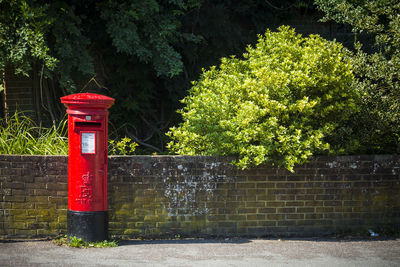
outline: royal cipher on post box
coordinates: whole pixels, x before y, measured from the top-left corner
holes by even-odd
[[[108,239],[107,189],[107,167],[108,163],[107,159],[108,151],[108,109],[114,104],[114,99],[102,95],[90,93],[80,93],[61,97],[61,102],[67,107],[68,121],[68,136],[69,146],[68,169],[68,198],[67,227],[68,237],[74,236],[82,239],[85,241],[100,241]]]

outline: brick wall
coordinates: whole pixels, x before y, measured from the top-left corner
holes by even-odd
[[[65,232],[66,226],[67,192],[67,157],[61,156],[16,156],[0,155],[0,236],[7,237],[29,237],[54,235],[60,232]]]
[[[6,94],[4,98],[5,103],[3,103],[4,107],[6,108],[5,113],[12,115],[14,114],[16,110],[23,112],[27,115],[33,116],[35,111],[34,96],[34,88],[35,84],[33,79],[22,75],[15,75],[12,68],[8,68],[5,74],[5,80]]]
[[[373,156],[316,157],[309,163],[295,169],[295,173],[265,166],[245,171],[238,170],[229,164],[230,159],[222,157],[156,156],[133,156],[109,157],[109,194],[110,234],[127,238],[138,237],[199,236],[302,236],[324,235],[351,229],[381,229],[385,227],[400,227],[400,156],[385,155]],[[66,232],[67,184],[67,156],[14,156],[0,155],[0,237],[31,237],[53,235]]]

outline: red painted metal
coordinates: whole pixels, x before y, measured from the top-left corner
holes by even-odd
[[[108,129],[108,113],[107,109],[113,105],[114,99],[103,95],[88,93],[80,93],[61,97],[61,102],[67,107],[68,121],[69,156],[68,161],[68,209],[72,211],[107,211],[107,167],[108,163],[107,159]]]

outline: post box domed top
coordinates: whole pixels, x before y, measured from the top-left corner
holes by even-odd
[[[77,93],[79,94],[66,95],[68,96],[61,97],[61,102],[68,108],[72,109],[77,108],[77,109],[81,108],[90,109],[107,109],[111,107],[114,103],[115,99],[103,95],[91,93]]]

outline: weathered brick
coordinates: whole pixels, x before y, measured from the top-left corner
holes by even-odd
[[[134,209],[134,214],[136,215],[140,215],[138,216],[142,215],[144,216],[147,215],[154,215],[155,213],[155,211],[150,209],[141,209],[137,208],[139,209]]]
[[[288,175],[287,177],[287,181],[305,181],[305,176],[300,176],[296,175],[294,176]]]
[[[275,188],[275,183],[256,183],[256,188],[259,189]]]
[[[286,193],[289,194],[296,194],[294,195],[302,194],[306,194],[306,190],[304,189],[286,189]]]
[[[246,215],[227,215],[227,219],[230,221],[245,221],[246,219]]]
[[[276,183],[276,188],[295,188],[295,183],[291,183],[287,182],[289,183]]]
[[[304,202],[302,201],[286,201],[285,204],[286,207],[300,207],[304,206]]]
[[[265,207],[265,202],[257,201],[259,202],[246,202],[246,207],[248,208],[252,208],[256,207],[257,208],[261,208]]]
[[[46,185],[46,189],[51,190],[67,191],[67,183],[47,183]]]
[[[34,189],[34,195],[37,196],[46,196],[47,199],[47,196],[50,196],[50,191],[46,189]]]
[[[246,190],[244,189],[240,189],[242,190],[236,189],[238,190],[229,190],[228,194],[231,195],[233,195],[242,197],[244,196],[245,198],[246,194]]]
[[[267,192],[267,194],[271,195],[276,194],[287,194],[287,189],[268,189]]]
[[[335,199],[335,196],[333,195],[317,195],[315,199],[318,200],[331,200]]]
[[[304,218],[304,214],[286,214],[286,219],[291,220],[303,220]]]
[[[237,211],[238,214],[250,214],[257,213],[257,208],[239,208]]]
[[[297,210],[294,208],[278,208],[277,211],[277,213],[293,213]]]
[[[285,205],[286,204],[282,201],[275,201],[271,202],[266,202],[265,208],[266,207],[284,207]]]
[[[25,196],[11,195],[5,195],[3,198],[5,202],[25,202]]]
[[[285,194],[287,195],[278,195],[276,196],[276,200],[280,200],[278,201],[284,200],[282,201],[289,200],[295,200],[296,195],[295,197],[295,195],[291,195]]]
[[[210,215],[206,217],[208,221],[224,221],[226,219],[226,215]]]
[[[276,221],[257,221],[257,226],[267,227],[268,226],[276,226]]]
[[[256,199],[258,201],[273,201],[277,200],[277,195],[269,194],[265,194],[267,195],[258,195]]]
[[[333,212],[334,210],[334,208],[332,207],[316,207],[315,209],[317,214],[318,213],[322,213]]]
[[[306,188],[311,188],[315,185],[311,182],[307,182],[305,183],[295,183],[295,188],[303,188],[308,189]]]
[[[258,199],[258,196],[260,195],[246,195],[242,196],[238,196],[236,197],[236,201],[239,201],[244,204],[245,202],[250,201],[255,201],[260,200],[262,199]]]
[[[258,222],[256,221],[241,221],[237,223],[237,226],[240,228],[244,228],[253,227],[258,225]]]
[[[294,226],[296,225],[296,221],[280,220],[282,221],[278,221],[277,224],[279,226]]]
[[[357,201],[353,200],[354,201],[347,200],[349,201],[343,201],[343,206],[345,206],[356,207],[361,206],[361,201]]]
[[[315,195],[296,195],[295,198],[295,200],[313,200],[315,199]]]
[[[68,196],[68,192],[66,191],[57,191],[56,194],[57,197],[67,197]]]
[[[236,222],[224,221],[219,221],[217,225],[219,226],[217,227],[226,228],[235,228],[237,227],[237,223]]]
[[[12,202],[12,209],[33,209],[35,205],[33,203],[21,202]]]
[[[342,205],[342,201],[324,201],[324,206],[340,206]]]
[[[345,214],[341,213],[327,213],[329,214],[324,214],[324,218],[326,219],[330,219],[339,220],[343,219],[347,216]]]
[[[264,220],[266,219],[266,215],[260,214],[250,214],[252,215],[247,215],[247,220],[253,221],[251,220]]]
[[[258,208],[257,211],[257,213],[264,213],[271,214],[276,213],[276,208]]]
[[[224,208],[226,208],[230,209],[239,207],[242,203],[243,202],[238,201],[237,202],[235,197],[234,200],[235,201],[226,201],[225,204]]]
[[[296,175],[314,175],[316,172],[316,170],[314,169],[298,169],[295,171]]]
[[[240,189],[247,189],[252,188],[253,190],[256,186],[256,184],[255,183],[237,183],[237,188]]]
[[[19,182],[4,182],[2,185],[3,188],[14,189],[24,189],[25,187],[25,183]],[[20,191],[23,192],[25,191]]]
[[[297,209],[296,207],[296,212],[301,213],[311,213],[315,212],[315,208],[313,207],[298,207]]]
[[[265,182],[267,180],[267,176],[251,176],[247,178],[247,181],[250,182]]]
[[[306,221],[307,220],[321,219],[325,216],[322,214],[305,214]]]
[[[25,183],[25,188],[28,189],[46,189],[46,184],[44,183]]]
[[[267,181],[278,181],[282,182],[286,181],[286,176],[282,175],[276,175],[274,176],[270,175],[267,177]]]
[[[247,195],[251,195],[249,196],[256,195],[265,195],[266,193],[266,189],[248,189],[247,191]]]

